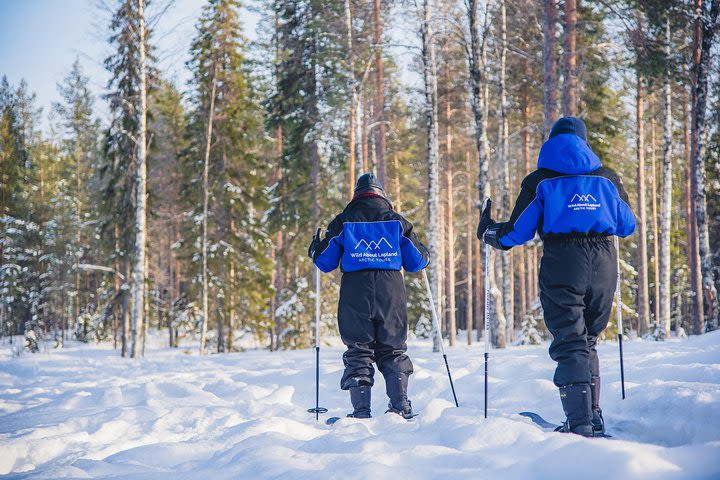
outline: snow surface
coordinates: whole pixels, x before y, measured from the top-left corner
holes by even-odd
[[[515,347],[491,352],[490,419],[483,419],[483,367],[482,344],[447,349],[461,406],[454,408],[441,356],[432,353],[429,342],[412,342],[409,351],[417,369],[410,386],[411,399],[420,416],[412,424],[384,412],[386,403],[382,378],[378,375],[373,402],[374,419],[364,421],[344,419],[330,428],[305,411],[314,404],[314,350],[279,352],[256,351],[198,357],[194,351],[149,348],[145,359],[122,359],[107,345],[73,345],[63,350],[12,357],[10,345],[0,345],[0,478],[248,479],[263,478],[344,479],[606,479],[720,479],[720,331],[702,336],[657,342],[639,340],[626,342],[627,399],[621,401],[616,343],[600,344],[603,379],[602,403],[612,439],[587,439],[568,434],[546,433],[515,413],[530,409],[557,423],[563,415],[552,379],[554,365],[546,353],[547,345]],[[331,409],[324,417],[348,412],[348,394],[339,390],[342,350],[335,341],[321,352],[321,405]]]

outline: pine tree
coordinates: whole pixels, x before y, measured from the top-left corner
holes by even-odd
[[[269,295],[271,265],[266,254],[272,247],[262,218],[268,206],[264,187],[269,170],[263,151],[263,129],[261,108],[255,93],[245,57],[245,40],[242,36],[239,16],[240,2],[233,0],[212,0],[204,9],[197,27],[197,34],[192,44],[189,66],[193,73],[194,99],[195,107],[189,127],[191,145],[187,157],[191,184],[199,185],[187,199],[190,206],[203,205],[203,211],[194,211],[205,225],[199,243],[203,248],[207,268],[206,287],[200,288],[204,305],[209,288],[213,289],[216,300],[203,317],[205,328],[212,326],[211,318],[215,320],[217,351],[222,352],[233,346],[233,337],[238,326],[253,331],[268,330],[265,300]],[[202,171],[207,178],[206,182],[194,175]]]
[[[63,241],[60,246],[62,250],[59,254],[63,260],[62,273],[73,275],[74,281],[62,284],[70,293],[73,306],[73,322],[77,320],[86,308],[94,292],[84,292],[81,283],[82,270],[80,264],[86,261],[95,249],[94,230],[85,225],[93,225],[95,213],[91,207],[92,172],[98,161],[98,147],[99,121],[94,117],[93,110],[94,101],[89,85],[90,79],[85,75],[78,59],[76,59],[69,73],[57,87],[63,102],[53,104],[53,112],[58,120],[62,135],[62,154],[67,161],[62,161],[62,175],[64,179],[59,186],[56,223],[64,229]],[[89,338],[89,324],[85,321],[81,333],[82,338]],[[70,211],[63,211],[65,207],[69,207]]]

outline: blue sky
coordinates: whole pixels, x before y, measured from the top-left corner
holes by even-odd
[[[43,107],[43,116],[46,120],[52,102],[58,100],[56,85],[63,79],[70,69],[75,57],[79,58],[85,72],[91,79],[91,87],[99,97],[104,91],[108,76],[101,64],[110,51],[107,42],[109,13],[102,7],[102,3],[115,4],[115,0],[0,0],[0,75],[6,75],[14,86],[23,78],[28,82],[30,90],[37,94],[37,105]],[[175,0],[159,21],[155,29],[154,43],[157,47],[158,62],[161,69],[168,78],[183,86],[188,77],[185,66],[189,44],[194,34],[194,25],[206,0]],[[245,34],[254,39],[257,16],[243,12]],[[96,107],[101,118],[107,114],[105,104],[98,98]],[[161,4],[165,4],[165,0],[155,0],[155,13]]]

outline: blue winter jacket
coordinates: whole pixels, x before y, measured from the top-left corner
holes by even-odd
[[[546,141],[542,147],[538,159],[538,169],[523,180],[521,189],[509,221],[494,224],[486,230],[483,240],[495,248],[508,249],[533,239],[537,230],[543,240],[551,237],[585,237],[614,235],[625,237],[633,233],[636,225],[635,217],[629,205],[628,197],[617,174],[602,164],[585,140],[573,134],[560,134]]]
[[[376,195],[366,195],[354,199],[329,225],[325,236],[313,253],[314,264],[323,272],[330,272],[340,265],[343,272],[351,272],[363,270],[399,270],[403,268],[410,272],[416,272],[426,267],[429,261],[429,255],[427,250],[414,233],[412,224],[392,209],[392,205],[386,198]]]

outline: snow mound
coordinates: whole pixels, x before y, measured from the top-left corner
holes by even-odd
[[[176,350],[151,348],[144,360],[119,359],[114,351],[103,345],[73,345],[61,351],[13,357],[9,345],[0,346],[0,478],[237,479],[276,478],[331,479],[487,479],[717,479],[720,472],[720,331],[702,336],[658,342],[638,340],[625,343],[627,400],[621,400],[617,344],[608,342],[601,344],[602,404],[612,439],[589,439],[543,431],[516,413],[530,409],[559,424],[563,413],[551,377],[555,365],[546,354],[547,345],[512,347],[490,353],[490,418],[483,419],[483,360],[481,344],[447,349],[461,407],[455,409],[441,357],[431,352],[430,342],[412,342],[409,353],[417,368],[409,389],[414,408],[420,415],[413,423],[384,412],[387,404],[382,378],[378,375],[373,394],[373,420],[342,419],[330,428],[321,421],[328,416],[344,416],[349,409],[347,393],[339,390],[342,348],[324,348],[321,353],[321,405],[330,409],[319,423],[306,409],[314,405],[314,351],[268,352],[261,351],[200,357]]]

